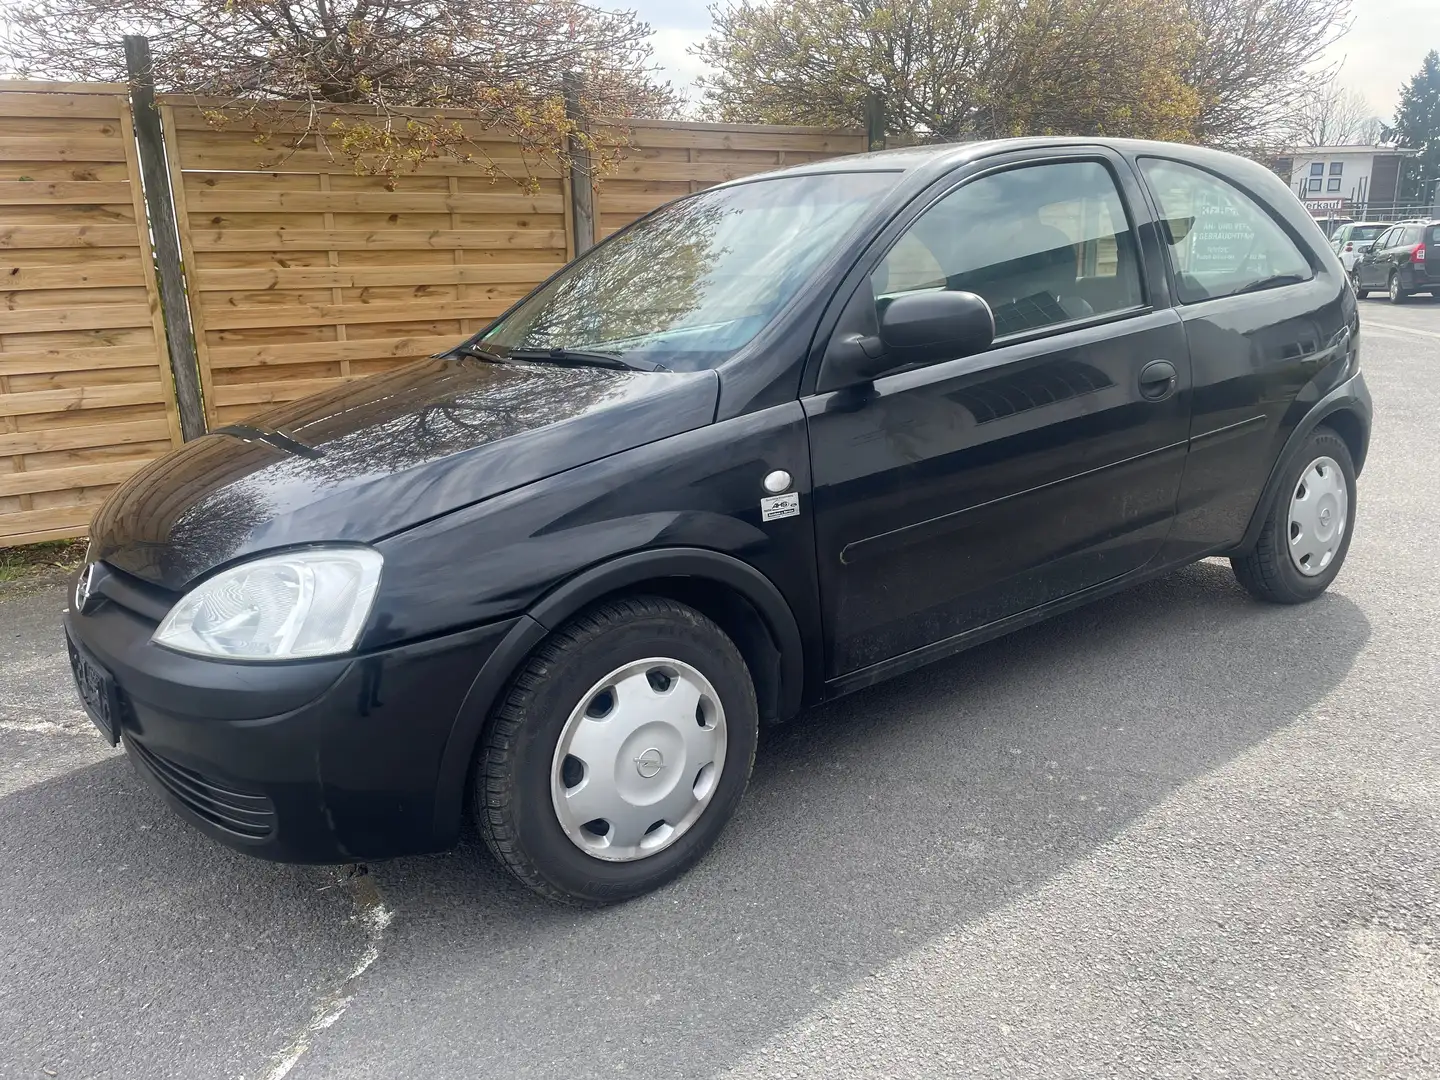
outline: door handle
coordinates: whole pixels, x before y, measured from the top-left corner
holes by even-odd
[[[1159,401],[1168,397],[1174,392],[1178,379],[1178,374],[1174,364],[1164,360],[1155,360],[1145,365],[1139,376],[1139,387],[1141,396],[1150,401]]]

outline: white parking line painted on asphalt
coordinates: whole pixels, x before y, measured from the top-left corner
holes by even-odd
[[[352,920],[365,928],[366,934],[366,947],[360,959],[350,973],[315,1005],[311,1018],[297,1036],[272,1059],[274,1063],[262,1080],[284,1080],[310,1047],[313,1037],[332,1026],[339,1020],[353,1000],[356,981],[378,960],[385,930],[393,920],[395,914],[382,900],[372,877],[362,866],[341,880],[354,898],[355,910]]]
[[[1361,325],[1361,332],[1372,328],[1390,332],[1425,337],[1440,340],[1440,332],[1425,330],[1407,326],[1375,321],[1368,318],[1362,318]]]

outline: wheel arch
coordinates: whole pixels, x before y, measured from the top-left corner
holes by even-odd
[[[1323,426],[1331,429],[1345,442],[1358,476],[1362,470],[1368,450],[1370,425],[1368,411],[1358,398],[1339,396],[1324,401],[1311,411],[1296,427],[1287,440],[1272,469],[1251,517],[1242,541],[1233,549],[1232,554],[1248,553],[1254,549],[1264,525],[1267,512],[1282,478],[1305,442],[1316,429]]]
[[[495,706],[519,668],[546,637],[580,611],[608,597],[641,592],[665,596],[696,608],[719,625],[735,642],[752,673],[762,720],[784,720],[799,712],[805,699],[806,661],[803,638],[792,610],[774,583],[742,559],[701,548],[676,548],[638,552],[608,560],[562,582],[531,606],[492,653],[472,683],[442,753],[435,803],[435,829],[438,846],[449,846],[458,837],[475,751]]]

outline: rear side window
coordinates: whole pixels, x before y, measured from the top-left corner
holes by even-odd
[[[1406,230],[1403,241],[1400,242],[1404,245],[1415,245],[1421,243],[1425,231],[1420,227],[1411,227]]]
[[[1311,279],[1314,272],[1300,249],[1266,210],[1238,188],[1206,171],[1169,160],[1141,158],[1139,163],[1159,205],[1181,302],[1192,303],[1270,287],[1279,287]]]

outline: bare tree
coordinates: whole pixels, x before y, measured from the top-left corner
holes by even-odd
[[[1346,145],[1372,142],[1378,137],[1380,122],[1363,96],[1356,91],[1343,87],[1334,78],[1317,88],[1317,93],[1296,103],[1290,127],[1292,145],[1299,147],[1312,147]]]
[[[1195,131],[1199,141],[1238,148],[1271,143],[1300,104],[1332,80],[1335,69],[1316,65],[1326,50],[1349,30],[1349,0],[1180,0],[1184,16],[1195,29],[1199,43],[1184,80],[1200,94],[1201,103]]]
[[[562,156],[568,138],[579,134],[563,109],[562,77],[579,74],[590,111],[613,117],[669,115],[679,104],[671,86],[657,81],[651,60],[650,27],[628,11],[606,11],[579,0],[39,0],[12,0],[0,13],[0,66],[33,77],[125,81],[121,36],[141,32],[151,38],[158,89],[220,99],[209,111],[216,125],[244,121],[260,131],[285,130],[289,147],[308,136],[354,159],[363,170],[389,172],[443,153],[469,154],[468,135],[462,126],[416,115],[413,110],[459,109],[474,119],[473,129],[500,130],[541,155]],[[323,127],[296,133],[294,106],[271,115],[267,106],[276,101],[308,103],[312,118],[324,110]]]

